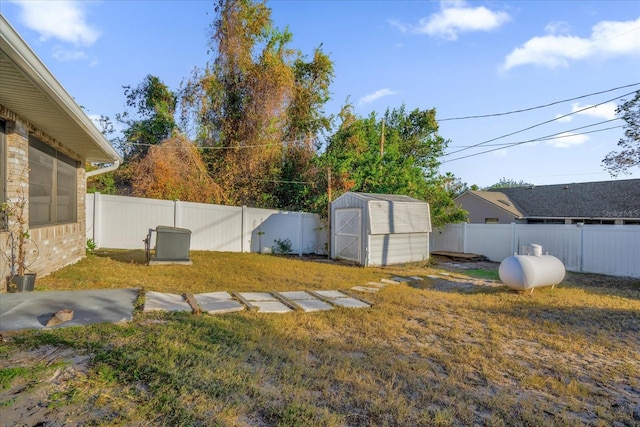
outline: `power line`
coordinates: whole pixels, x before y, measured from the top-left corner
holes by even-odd
[[[508,115],[535,110],[567,102],[581,99],[621,89],[640,85],[640,82],[601,91],[592,93],[572,98],[562,100],[538,106],[504,112],[481,115],[475,115],[458,117],[438,119],[438,122],[483,118],[503,116]]]
[[[579,130],[612,122],[612,121],[623,120],[620,118],[615,118],[596,123],[575,128],[533,139],[525,141],[523,142],[529,142],[542,141],[550,139],[554,139],[554,137],[565,137],[561,135],[568,132],[573,132]],[[490,144],[482,145],[485,147],[502,147],[514,145],[520,142],[510,142],[508,143],[504,143]],[[623,126],[613,126],[615,127],[603,128],[603,129],[569,135],[570,136],[580,135],[598,132],[612,129],[625,127]],[[469,146],[453,146],[447,148],[475,148],[474,144]]]
[[[477,156],[488,153],[496,151],[503,149],[525,144],[527,143],[543,141],[574,136],[599,132],[612,129],[624,127],[625,126],[615,126],[613,127],[605,128],[588,132],[582,132],[584,133],[570,135],[553,137],[553,135],[548,136],[529,140],[506,144],[502,144],[499,147],[468,155],[459,157],[453,159],[445,160],[441,163],[449,163],[454,161]],[[562,135],[561,134],[554,134],[556,135]]]
[[[567,117],[584,111],[607,103],[632,94],[636,92],[634,91],[608,100],[588,107],[583,108],[567,114],[559,116],[553,119],[542,122],[525,128],[520,130],[516,131],[503,135],[475,144],[466,148],[463,148],[443,155],[448,156],[460,152],[464,151],[501,139],[541,126]]]

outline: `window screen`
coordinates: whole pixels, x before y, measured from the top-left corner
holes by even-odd
[[[29,220],[30,226],[34,226],[74,222],[77,216],[76,187],[76,173],[77,163],[61,153],[34,138],[30,138],[29,159],[30,170],[29,175]]]

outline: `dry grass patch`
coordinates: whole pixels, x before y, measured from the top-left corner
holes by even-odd
[[[0,395],[3,413],[15,415],[17,406],[11,395],[40,396],[40,402],[59,418],[66,413],[94,425],[285,426],[441,426],[638,425],[633,413],[640,405],[640,286],[633,281],[616,286],[600,275],[604,283],[581,286],[580,275],[571,275],[566,284],[555,289],[540,289],[532,294],[511,292],[504,287],[437,291],[426,278],[420,286],[396,285],[365,297],[375,303],[371,309],[337,309],[326,312],[268,315],[248,311],[224,315],[195,317],[189,314],[136,314],[133,323],[23,332],[0,346],[0,373],[13,368],[8,387]],[[424,277],[437,271],[424,265],[371,269],[252,254],[223,254],[193,253],[194,266],[146,267],[136,260],[136,252],[104,252],[38,281],[40,287],[50,289],[76,289],[142,286],[146,289],[173,292],[198,292],[218,290],[261,291],[317,289],[341,289],[395,275]],[[42,378],[33,382],[32,388],[20,392],[14,369],[40,365],[39,358],[24,359],[24,355],[47,346],[88,357],[85,370],[54,386]],[[73,366],[69,353],[55,362]],[[53,390],[63,390],[52,399]]]

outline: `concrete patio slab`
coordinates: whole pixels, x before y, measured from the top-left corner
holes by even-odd
[[[218,292],[195,294],[194,297],[203,312],[206,312],[210,314],[221,314],[245,310],[245,306],[239,302],[233,299],[229,293],[222,291],[224,292]]]
[[[145,299],[144,312],[155,311],[191,311],[191,308],[182,295],[163,293],[152,291],[147,291],[145,294]]]
[[[43,329],[52,315],[60,310],[68,309],[74,312],[73,319],[52,327],[80,326],[97,323],[113,323],[132,320],[133,305],[139,293],[138,289],[130,288],[128,289],[90,290],[72,291],[57,291],[10,293],[0,295],[0,331],[9,331],[25,329]]]

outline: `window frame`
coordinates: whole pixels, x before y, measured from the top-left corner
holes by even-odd
[[[78,199],[77,194],[78,186],[78,173],[79,163],[33,136],[29,136],[29,201],[30,207],[29,226],[33,228],[74,223],[78,222]],[[48,203],[36,203],[35,197],[49,197]],[[60,179],[65,176],[66,165],[72,167],[74,171],[66,170],[66,176],[72,179]],[[41,164],[36,164],[36,156],[45,161]],[[60,204],[66,193],[69,202]],[[36,191],[37,186],[41,187],[45,191]],[[44,210],[37,209],[41,205],[45,205]],[[43,196],[34,196],[39,193],[43,193]],[[44,215],[39,213],[49,211]],[[67,209],[66,215],[62,213]],[[50,168],[46,163],[49,162]]]
[[[7,190],[7,167],[8,165],[7,160],[6,121],[0,118],[0,181],[1,179],[0,188],[0,206],[6,202]],[[0,230],[7,230],[7,223],[6,216],[3,211],[0,215]]]

